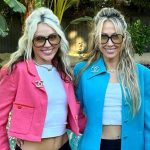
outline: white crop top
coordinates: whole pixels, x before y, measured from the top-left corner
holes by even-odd
[[[122,125],[122,96],[121,87],[119,83],[109,83],[107,88],[104,102],[103,115],[103,119],[102,121],[103,125]]]
[[[38,66],[36,66],[37,70],[42,81],[48,97],[47,106],[47,112],[45,120],[44,128],[43,129],[42,138],[45,138],[54,137],[62,135],[66,132],[67,116],[67,108],[68,104],[67,101],[67,97],[65,89],[61,78],[58,72],[54,66],[51,71],[47,71],[49,70],[45,69],[52,66],[48,65],[45,64],[44,67]],[[43,103],[41,100],[41,104]]]

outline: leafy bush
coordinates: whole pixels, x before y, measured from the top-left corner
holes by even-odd
[[[147,49],[150,43],[150,26],[147,26],[142,23],[140,19],[137,20],[131,24],[129,26],[128,31],[129,31],[131,35],[134,48],[137,54],[138,53],[140,55],[142,55],[144,51],[145,50]]]

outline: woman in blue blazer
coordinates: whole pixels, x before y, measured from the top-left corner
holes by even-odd
[[[89,47],[89,55],[86,61],[81,62],[75,66],[74,71],[76,78],[76,94],[79,101],[80,101],[85,113],[87,120],[86,127],[79,143],[78,150],[150,150],[150,70],[143,66],[134,62],[132,55],[133,49],[130,35],[127,30],[127,25],[122,14],[114,8],[103,8],[97,14],[94,19],[94,29],[92,32]]]

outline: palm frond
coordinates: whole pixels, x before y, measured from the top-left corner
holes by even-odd
[[[25,13],[26,9],[26,8],[23,4],[16,0],[4,0],[5,3],[9,5],[8,6],[12,8],[14,12],[16,12]]]
[[[8,35],[8,27],[5,19],[0,13],[0,36],[4,37]]]
[[[75,19],[74,20],[69,23],[71,24],[78,24],[82,22],[92,22],[93,20],[93,18],[88,16],[83,16],[85,17],[82,17]]]

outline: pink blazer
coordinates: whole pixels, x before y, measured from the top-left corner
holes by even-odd
[[[14,66],[14,68],[11,74],[5,69],[0,70],[0,150],[9,150],[8,135],[14,137],[30,141],[41,141],[41,137],[47,110],[47,95],[44,87],[38,74],[34,64],[32,60],[24,62],[20,62]],[[80,104],[76,100],[74,93],[73,86],[71,82],[69,83],[63,82],[67,94],[68,100],[68,122],[67,127],[73,131],[77,136],[84,128],[86,120],[80,110]],[[12,113],[10,125],[7,135],[6,127],[10,110]]]

